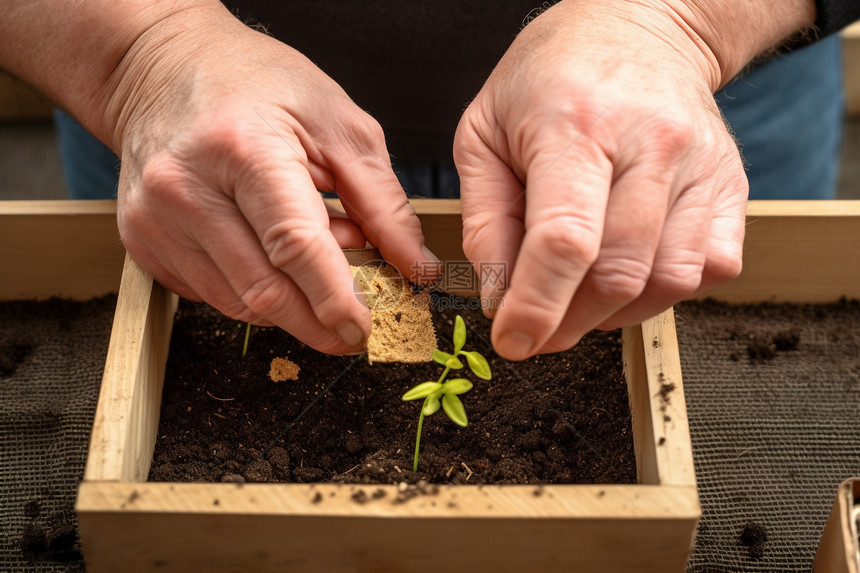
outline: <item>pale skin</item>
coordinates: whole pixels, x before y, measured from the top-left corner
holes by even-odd
[[[339,248],[371,242],[408,277],[413,266],[435,259],[424,247],[420,226],[392,171],[381,129],[321,70],[289,46],[246,28],[217,2],[202,0],[173,2],[88,0],[81,2],[14,2],[0,24],[0,65],[42,89],[122,157],[117,221],[124,244],[134,258],[160,282],[186,298],[206,301],[235,319],[278,325],[321,352],[359,352],[370,331],[369,311],[353,293],[353,280]],[[733,77],[752,58],[813,23],[814,2],[803,0],[565,0],[538,17],[521,32],[461,119],[453,150],[461,180],[465,251],[470,260],[508,263],[508,291],[481,294],[504,301],[495,313],[492,336],[496,351],[511,360],[571,347],[589,330],[632,324],[739,273],[747,184],[738,152],[710,95]],[[337,191],[349,218],[328,213],[315,189]]]

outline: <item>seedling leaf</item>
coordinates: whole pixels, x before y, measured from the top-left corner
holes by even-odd
[[[450,354],[436,349],[432,350],[432,359],[439,364],[446,367],[447,360],[454,357]]]
[[[439,410],[440,406],[440,400],[437,395],[433,394],[433,395],[428,396],[426,401],[422,408],[422,412],[424,416],[429,416],[433,414]]]
[[[463,427],[466,427],[468,423],[466,413],[463,405],[460,399],[455,394],[444,394],[442,398],[442,408],[450,419],[455,423]]]
[[[432,354],[433,360],[443,366],[449,367],[453,369],[459,369],[463,368],[462,362],[453,355],[448,353],[437,350],[434,350]]]
[[[417,385],[405,393],[402,397],[402,401],[408,401],[425,398],[441,388],[442,384],[433,381],[429,381]]]
[[[492,376],[490,367],[486,359],[479,353],[474,351],[460,353],[466,356],[470,368],[475,375],[484,380],[490,380]]]
[[[466,340],[466,327],[464,321],[460,315],[455,316],[455,322],[453,334],[454,351],[455,355],[460,352],[464,345]]]
[[[443,388],[443,393],[448,394],[459,395],[467,392],[472,389],[473,386],[472,382],[464,378],[459,378],[455,379],[451,379],[444,383]]]

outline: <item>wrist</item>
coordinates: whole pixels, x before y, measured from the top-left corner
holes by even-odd
[[[136,123],[145,115],[154,123],[166,106],[182,105],[180,101],[173,97],[178,92],[182,92],[182,85],[190,85],[194,74],[186,63],[194,61],[195,55],[205,48],[205,37],[214,20],[226,15],[226,20],[238,23],[220,3],[201,2],[164,15],[155,19],[139,33],[118,60],[105,87],[106,97],[98,119],[111,146],[119,153]]]
[[[706,78],[713,92],[727,84],[752,61],[775,52],[789,40],[810,30],[814,24],[816,13],[814,0],[780,0],[772,1],[732,0],[659,0],[655,2],[645,1],[641,3],[657,5],[684,30],[697,47],[703,60],[711,63]]]

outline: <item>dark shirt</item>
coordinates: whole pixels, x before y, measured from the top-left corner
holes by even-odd
[[[839,31],[854,21],[860,19],[860,0],[816,0],[817,15],[816,22],[819,37],[823,37]]]
[[[524,19],[539,0],[492,1],[410,0],[396,2],[389,0],[370,0],[362,1],[332,0],[273,2],[269,0],[227,0],[227,4],[243,20],[258,23],[266,27],[271,35],[303,53],[338,83],[357,104],[380,122],[385,132],[389,150],[396,160],[427,161],[450,161],[454,132],[464,109],[477,93],[522,26]]]
[[[303,53],[344,88],[353,100],[380,122],[386,134],[389,151],[396,161],[450,161],[453,135],[462,112],[480,88],[540,0],[474,0],[467,2],[448,0],[364,0],[294,0],[283,2],[267,0],[224,0],[242,20],[263,25],[270,34]],[[860,17],[860,0],[816,0],[818,11],[817,26],[821,37],[834,32]]]

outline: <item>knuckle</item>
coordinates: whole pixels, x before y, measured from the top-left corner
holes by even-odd
[[[386,149],[385,138],[382,126],[371,116],[362,110],[354,106],[350,106],[340,111],[340,122],[348,129],[351,137],[347,138],[358,153],[376,153]]]
[[[414,237],[423,239],[423,235],[420,222],[412,205],[405,199],[398,204],[390,214],[387,225],[391,225],[396,228],[404,230]]]
[[[741,254],[717,252],[718,253],[710,253],[705,266],[706,272],[711,278],[720,283],[734,279],[742,272],[742,258]]]
[[[140,187],[127,194],[123,211],[126,224],[143,232],[153,233],[157,224],[164,228],[167,224],[187,232],[201,222],[206,210],[199,197],[199,185],[194,182],[195,175],[174,156],[163,153],[147,161],[141,170]]]
[[[235,316],[227,312],[221,311],[234,318],[248,322],[264,317],[270,317],[283,310],[284,305],[288,303],[285,296],[285,289],[278,288],[278,282],[270,276],[263,279],[255,281],[240,293],[239,300],[235,301],[231,310],[235,313]]]
[[[533,233],[541,246],[546,252],[550,261],[578,262],[587,266],[594,264],[598,257],[600,245],[600,236],[588,223],[574,217],[566,216],[558,216],[537,225],[530,229],[528,233]]]
[[[689,149],[696,136],[696,131],[691,121],[683,118],[664,118],[654,120],[649,130],[650,140],[646,152],[652,159],[663,162],[668,162],[681,155]]]
[[[596,263],[591,270],[591,279],[599,296],[603,299],[614,301],[633,301],[643,292],[651,274],[650,266],[643,261],[630,259],[619,259],[610,261]]]
[[[302,266],[304,261],[313,260],[320,254],[319,243],[320,230],[310,228],[297,225],[295,221],[285,221],[268,228],[262,235],[261,242],[271,264],[277,268],[284,270]]]
[[[218,121],[211,122],[204,127],[200,142],[211,149],[235,151],[243,149],[248,139],[245,123],[228,117]]]
[[[651,279],[651,287],[660,294],[660,298],[675,302],[695,293],[702,281],[703,261],[689,262],[681,262],[661,264],[655,267]]]

